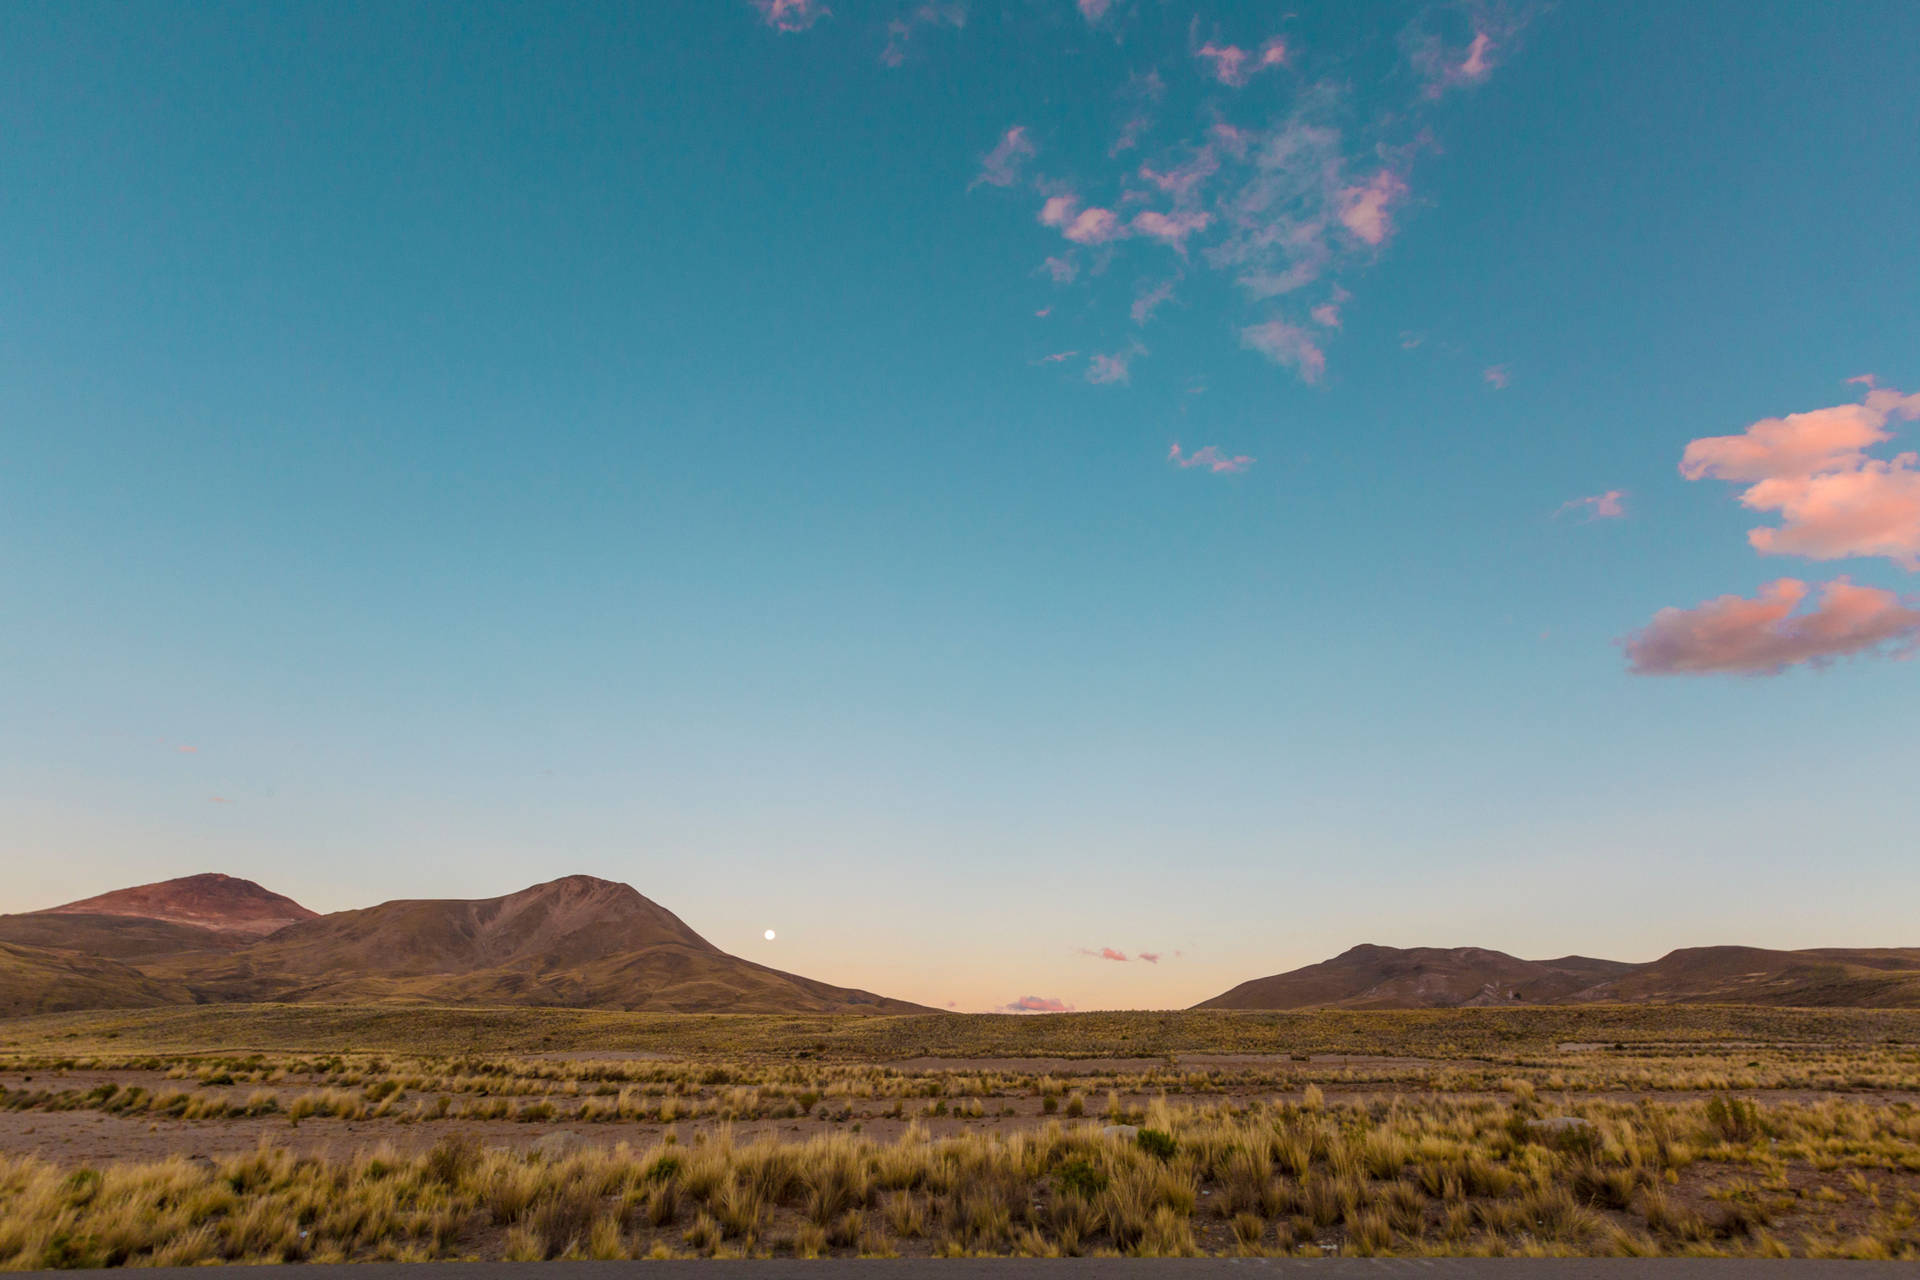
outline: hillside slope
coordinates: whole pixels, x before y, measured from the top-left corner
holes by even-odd
[[[1437,1008],[1539,1004],[1645,1003],[1668,1004],[1708,1003],[1814,1007],[1920,1007],[1920,949],[1827,949],[1786,951],[1730,946],[1679,949],[1651,963],[1638,964],[1573,956],[1534,962],[1481,948],[1397,948],[1363,945],[1322,963],[1244,983],[1195,1007],[1205,1009],[1280,1010],[1314,1008]]]
[[[670,912],[626,885],[583,876],[571,876],[498,898],[478,900],[401,900],[297,923],[245,949],[226,954],[179,955],[154,961],[148,971],[184,983],[202,1000],[518,1004],[687,1012],[925,1012],[921,1006],[777,971],[721,952]]]
[[[1633,970],[1631,964],[1573,956],[1551,961],[1526,961],[1498,951],[1472,947],[1400,949],[1369,944],[1358,946],[1328,961],[1274,976],[1249,981],[1195,1007],[1206,1009],[1382,1008],[1443,1008],[1558,1000]]]
[[[71,952],[55,951],[0,942],[0,1018],[94,1009],[140,1008],[191,1002],[192,996],[181,984],[156,979],[117,961],[92,958]]]

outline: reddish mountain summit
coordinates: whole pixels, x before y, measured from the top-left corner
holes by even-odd
[[[51,908],[39,914],[107,916],[155,920],[249,938],[265,937],[289,925],[316,918],[319,914],[250,880],[213,872],[118,890]]]

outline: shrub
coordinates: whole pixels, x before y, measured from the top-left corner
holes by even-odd
[[[1109,1180],[1107,1174],[1086,1159],[1076,1157],[1063,1163],[1057,1172],[1058,1188],[1063,1193],[1077,1195],[1089,1201],[1106,1189]]]
[[[1168,1133],[1158,1129],[1142,1128],[1136,1135],[1136,1144],[1146,1154],[1163,1162],[1172,1160],[1177,1151],[1177,1141]]]

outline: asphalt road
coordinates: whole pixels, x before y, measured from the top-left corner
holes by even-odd
[[[1746,1280],[1920,1280],[1920,1263],[1807,1260],[1636,1259],[1007,1259],[931,1260],[687,1260],[619,1262],[352,1264],[244,1268],[252,1274],[272,1270],[285,1273],[284,1280],[420,1280],[430,1270],[432,1280],[637,1280],[840,1280],[1089,1280],[1110,1276],[1125,1280]],[[209,1280],[205,1268],[152,1268],[139,1271],[140,1280]],[[70,1278],[73,1272],[27,1272],[27,1276]]]

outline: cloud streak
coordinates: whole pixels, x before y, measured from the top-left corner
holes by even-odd
[[[1310,334],[1303,328],[1275,318],[1262,324],[1242,328],[1241,344],[1266,356],[1275,363],[1294,368],[1306,383],[1317,384],[1325,373],[1325,355]]]
[[[1001,1008],[1004,1013],[1052,1013],[1073,1011],[1073,1006],[1058,999],[1027,995],[1019,998]]]
[[[1691,675],[1730,674],[1770,677],[1798,665],[1823,666],[1843,657],[1881,653],[1908,657],[1920,643],[1920,611],[1887,590],[1856,585],[1843,576],[1819,586],[1820,598],[1813,608],[1797,613],[1811,592],[1806,582],[1786,577],[1765,585],[1754,599],[1727,594],[1690,609],[1662,608],[1647,626],[1621,640],[1634,675]]]
[[[1171,446],[1167,457],[1169,462],[1183,469],[1201,468],[1215,474],[1236,474],[1244,472],[1255,463],[1256,458],[1246,455],[1226,456],[1216,446],[1208,445],[1190,454],[1183,454],[1181,445],[1176,442]]]
[[[816,22],[831,15],[832,10],[819,0],[750,0],[768,27],[785,32],[796,32],[806,30]]]
[[[1037,149],[1030,139],[1024,126],[1016,125],[1007,129],[995,147],[983,158],[981,171],[970,186],[988,185],[1002,188],[1010,186],[1018,180],[1020,169],[1024,163],[1037,155]]]
[[[1572,499],[1561,505],[1555,512],[1556,517],[1575,511],[1585,511],[1588,520],[1623,518],[1626,514],[1624,504],[1625,490],[1610,490],[1600,494]]]

